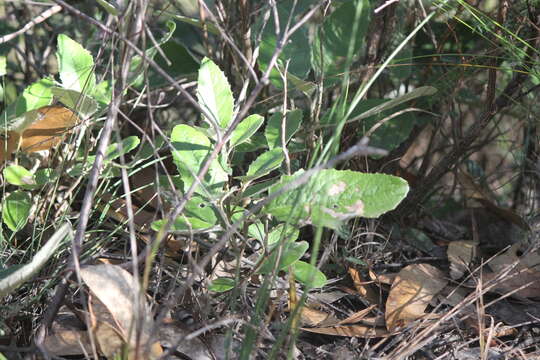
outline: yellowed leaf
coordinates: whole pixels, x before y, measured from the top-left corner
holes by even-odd
[[[401,270],[392,285],[386,305],[385,319],[388,330],[392,331],[424,316],[425,309],[433,297],[445,287],[448,281],[444,278],[444,274],[434,267],[428,264],[414,264],[408,266]]]

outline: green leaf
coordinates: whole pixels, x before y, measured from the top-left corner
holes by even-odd
[[[91,54],[79,44],[64,34],[58,35],[58,47],[57,56],[61,81],[64,88],[74,90],[83,93],[93,91],[96,83],[94,72],[94,62]]]
[[[171,227],[171,231],[185,231],[205,229],[211,228],[217,224],[217,217],[212,205],[209,201],[197,196],[194,196],[187,202],[183,213],[177,217]],[[164,224],[166,220],[159,220],[152,223],[151,228],[158,232]]]
[[[171,135],[171,140],[173,148],[173,159],[178,169],[184,183],[184,191],[188,189],[195,180],[195,178],[212,150],[212,146],[210,141],[206,135],[190,126],[182,124],[175,126]],[[201,194],[209,193],[213,195],[221,195],[222,189],[228,179],[228,175],[216,158],[211,164],[208,172],[202,181],[204,189],[198,188],[197,192]]]
[[[0,299],[9,294],[25,282],[29,280],[45,265],[49,258],[56,254],[59,246],[66,237],[71,238],[73,235],[73,231],[69,223],[65,223],[53,235],[34,256],[30,263],[22,265],[16,265],[5,270],[0,275]]]
[[[178,20],[187,24],[189,24],[201,29],[205,29],[210,33],[215,35],[219,35],[220,34],[219,30],[213,23],[206,21],[201,21],[201,19],[188,17],[187,16],[179,15],[173,15],[174,18]]]
[[[232,147],[236,146],[250,139],[252,135],[256,133],[256,132],[264,122],[264,118],[257,114],[253,114],[242,120],[235,129],[232,134],[230,142]]]
[[[229,84],[224,74],[214,62],[207,58],[203,58],[199,71],[197,95],[199,104],[202,108],[212,115],[213,119],[208,119],[210,122],[218,124],[221,128],[226,128],[232,119],[233,114],[234,100]]]
[[[404,103],[415,99],[420,97],[433,95],[437,92],[436,88],[429,86],[422,86],[394,99],[386,100],[379,100],[381,103],[378,105],[372,107],[368,109],[370,110],[361,111],[361,109],[355,109],[355,113],[361,113],[356,116],[352,115],[352,119],[348,120],[348,122],[358,121],[380,113],[398,106]]]
[[[264,260],[263,264],[260,269],[258,273],[265,274],[272,273],[274,269],[281,270],[285,269],[300,259],[305,253],[309,247],[309,244],[305,241],[301,241],[299,242],[288,242],[284,244],[281,253],[279,264],[277,263],[279,252],[276,246],[269,257]]]
[[[44,168],[36,171],[35,176],[35,180],[37,185],[43,185],[54,181],[58,178],[59,174],[53,169],[49,168]]]
[[[275,169],[279,168],[284,159],[283,150],[282,148],[276,148],[266,152],[257,157],[250,165],[246,176],[240,176],[239,178],[244,182],[256,179],[266,175]]]
[[[84,118],[88,118],[96,112],[98,108],[98,103],[90,97],[79,92],[74,90],[66,89],[58,87],[53,87],[51,90],[55,97],[67,107],[76,112]]]
[[[268,246],[271,248],[276,245],[282,242],[292,242],[299,238],[299,230],[297,227],[287,224],[281,223],[273,228],[268,235]]]
[[[44,78],[32,84],[26,88],[21,95],[19,95],[14,103],[10,104],[1,116],[2,127],[8,130],[15,130],[21,123],[25,122],[25,113],[36,110],[44,106],[50,105],[53,99],[53,95],[51,89],[54,84],[52,80],[48,78]]]
[[[282,223],[272,228],[271,230],[266,237],[263,224],[259,222],[256,223],[252,224],[248,227],[248,234],[256,239],[262,243],[265,243],[265,237],[268,246],[271,250],[275,246],[280,243],[291,242],[295,241],[299,236],[299,229],[288,224],[286,230],[285,228],[286,224]]]
[[[171,21],[167,23],[172,23],[175,27],[170,27],[172,30],[168,39],[160,46],[162,53],[167,57],[164,59],[161,53],[157,53],[156,62],[165,71],[171,76],[176,77],[184,75],[193,74],[193,78],[199,68],[199,64],[190,53],[183,44],[179,41],[185,33],[182,27],[177,27],[175,22]],[[152,70],[152,75],[150,78],[150,85],[157,86],[166,83],[166,80],[162,78],[163,77]]]
[[[98,4],[110,14],[114,16],[117,16],[119,13],[118,9],[114,6],[117,4],[113,1],[113,3],[110,3],[104,0],[97,0]]]
[[[272,179],[251,185],[242,193],[243,197],[252,197],[256,196],[265,191],[271,186],[275,184],[278,180],[278,178],[274,178]]]
[[[28,185],[35,185],[36,181],[33,174],[29,171],[23,167],[18,165],[11,165],[3,169],[3,173],[5,180],[9,183],[13,185],[19,186]]]
[[[317,288],[322,287],[326,284],[327,280],[325,274],[315,267],[308,263],[303,261],[298,261],[293,264],[294,272],[294,276],[296,280],[305,285],[307,285],[311,288]]]
[[[302,80],[306,78],[311,68],[311,59],[308,26],[301,26],[288,39],[279,57],[278,62],[282,71],[287,63],[287,72]],[[260,44],[260,55],[258,59],[259,65],[263,71],[266,71],[277,47],[277,42],[275,25],[274,21],[265,21],[261,16],[256,27],[260,27],[265,24]],[[285,26],[290,18],[292,19],[291,24],[300,19],[313,3],[313,0],[300,0],[298,1],[284,1],[277,4],[279,23],[281,32],[285,31]],[[279,72],[274,68],[271,74],[270,79],[275,86],[282,87],[283,81]],[[258,37],[259,31],[252,32],[254,37]]]
[[[399,177],[383,174],[372,174],[343,170],[326,169],[312,175],[306,183],[278,196],[265,207],[265,211],[275,216],[278,220],[287,221],[301,225],[308,224],[327,227],[339,230],[344,221],[356,217],[375,218],[395,208],[407,195],[409,188],[407,182]],[[282,176],[281,182],[270,189],[270,193],[277,191],[285,185],[297,179],[302,175],[303,171],[300,171],[291,176]]]
[[[208,286],[208,290],[220,293],[228,291],[232,289],[236,286],[236,282],[235,279],[221,277],[216,279]]]
[[[26,223],[30,214],[32,203],[30,195],[26,191],[17,190],[8,195],[3,201],[2,206],[2,216],[3,222],[7,225],[9,229],[15,232],[21,229]]]
[[[136,136],[129,136],[129,137],[122,139],[122,145],[120,149],[120,144],[116,143],[109,145],[106,152],[105,157],[105,161],[112,161],[118,158],[123,155],[127,154],[138,146],[141,140]]]
[[[265,135],[269,149],[273,149],[287,144],[288,142],[298,130],[301,124],[303,115],[301,109],[297,109],[287,113],[285,120],[285,144],[282,144],[282,130],[283,114],[279,112],[272,115],[272,116],[269,120],[265,130]]]
[[[353,62],[362,54],[361,49],[363,42],[366,37],[367,27],[369,23],[370,12],[370,8],[368,0],[354,0],[345,2],[330,15],[325,18],[321,31],[316,34],[314,43],[312,47],[312,63],[313,67],[319,74],[323,73],[327,76],[333,77],[329,80],[339,81],[341,78],[334,77],[335,76],[344,72],[347,61],[348,52],[352,41],[352,46]],[[356,33],[352,33],[354,24],[357,26]],[[357,5],[359,8],[359,17],[356,19]]]

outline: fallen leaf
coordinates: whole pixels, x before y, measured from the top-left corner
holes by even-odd
[[[51,328],[48,333],[43,342],[43,346],[51,355],[62,356],[74,356],[92,352],[90,340],[84,324],[72,313],[63,307],[59,312],[51,326]]]
[[[353,337],[368,338],[387,337],[394,334],[390,332],[384,328],[364,325],[338,325],[334,326],[317,328],[301,328],[301,330],[314,333],[337,336],[344,336]]]
[[[525,244],[517,243],[512,246],[505,252],[493,258],[488,264],[495,273],[484,273],[483,276],[484,281],[489,281],[497,277],[499,273],[506,271],[515,264],[515,266],[495,287],[494,291],[504,293],[513,291],[524,286],[524,288],[515,292],[513,296],[524,298],[535,298],[540,297],[540,254],[537,252],[530,252],[521,256],[521,251]]]
[[[155,358],[159,357],[158,350],[151,344],[150,331],[152,327],[153,319],[145,299],[141,294],[138,288],[133,286],[135,283],[133,277],[130,273],[118,266],[107,264],[86,266],[81,269],[81,277],[92,293],[106,308],[114,320],[114,322],[117,326],[114,330],[120,334],[126,343],[130,345],[130,355],[134,355],[136,343],[141,345],[140,352],[144,354],[148,354],[149,359]],[[101,331],[105,332],[108,330],[106,327]],[[140,338],[136,339],[139,332]]]
[[[109,359],[113,359],[116,355],[120,354],[127,341],[120,329],[118,329],[114,319],[106,306],[93,296],[90,296],[89,309],[91,321],[91,329],[98,348],[99,353]]]
[[[323,326],[323,324],[328,324],[329,321],[334,323],[338,320],[330,314],[320,310],[315,309],[309,306],[304,306],[301,311],[300,321],[305,325],[312,326]]]
[[[25,152],[33,152],[50,149],[61,142],[64,135],[76,125],[80,120],[74,112],[62,106],[47,106],[37,110],[37,120],[24,129],[22,133],[22,140],[20,145],[20,149]]]
[[[467,270],[471,262],[476,255],[477,242],[469,241],[452,241],[448,246],[447,252],[447,256],[450,263],[450,274],[451,278],[455,280],[461,278]]]
[[[412,264],[401,270],[392,285],[386,305],[386,310],[385,314],[387,329],[391,331],[408,324],[424,316],[425,309],[433,297],[445,287],[448,281],[444,278],[444,274],[434,267],[428,264]]]
[[[385,322],[383,317],[368,317],[369,313],[375,309],[377,305],[373,305],[369,307],[353,314],[345,319],[339,321],[333,316],[309,308],[308,313],[313,316],[313,323],[306,322],[306,324],[312,325],[317,327],[302,328],[302,330],[310,332],[336,336],[344,336],[368,338],[377,337],[384,337],[396,334],[388,332],[385,328]]]

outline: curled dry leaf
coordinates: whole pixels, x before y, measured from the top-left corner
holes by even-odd
[[[469,241],[452,241],[449,245],[447,250],[447,254],[450,265],[450,275],[453,280],[458,279],[462,277],[467,270],[469,265],[473,259],[476,255],[477,242]]]
[[[448,281],[444,278],[444,274],[433,266],[426,264],[414,264],[406,267],[400,271],[393,283],[387,300],[385,317],[388,330],[392,331],[424,316],[425,309],[433,297],[445,287]]]

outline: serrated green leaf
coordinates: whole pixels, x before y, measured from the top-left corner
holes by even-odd
[[[264,122],[264,118],[257,114],[253,114],[241,121],[232,133],[230,142],[232,147],[234,147],[250,139],[251,136],[256,133],[256,132]]]
[[[317,288],[322,287],[326,284],[327,280],[325,274],[315,267],[308,263],[300,260],[293,264],[294,272],[294,276],[297,281],[305,285],[309,285],[310,288]]]
[[[190,126],[182,124],[175,126],[171,135],[171,140],[173,148],[173,159],[178,169],[184,183],[184,191],[190,187],[195,180],[195,177],[198,173],[212,150],[212,146],[210,141],[206,135]],[[228,175],[219,162],[215,159],[212,163],[207,174],[202,181],[204,189],[198,188],[197,192],[204,195],[208,192],[213,195],[220,195],[223,188],[228,179]]]
[[[127,154],[138,146],[141,140],[136,136],[129,136],[129,137],[122,139],[122,145],[120,148],[120,144],[116,143],[109,145],[106,152],[105,157],[105,161],[112,161],[118,158],[123,155]]]
[[[235,279],[229,278],[225,278],[221,277],[216,279],[208,286],[208,290],[219,293],[228,291],[234,288],[236,285]]]
[[[282,144],[282,130],[283,114],[279,112],[272,115],[267,124],[265,131],[265,135],[269,149],[273,149],[287,144],[300,127],[303,115],[301,109],[296,109],[288,112],[285,118],[285,144]]]
[[[248,169],[247,175],[239,177],[243,182],[253,180],[259,178],[268,174],[272,171],[280,167],[284,159],[283,150],[282,148],[276,148],[260,155],[251,163]]]
[[[3,169],[4,179],[9,183],[13,185],[19,186],[28,185],[35,185],[36,181],[33,174],[29,171],[23,167],[18,165],[11,165]]]
[[[7,225],[9,229],[15,232],[21,229],[26,223],[30,214],[32,203],[30,195],[26,191],[17,190],[8,195],[2,202],[2,216],[3,222]]]
[[[207,58],[203,58],[199,72],[197,94],[199,105],[210,114],[213,118],[208,120],[213,123],[217,124],[222,128],[226,128],[232,119],[234,104],[234,99],[227,79],[224,74],[214,62]]]
[[[301,224],[313,224],[319,226],[325,226],[336,230],[340,228],[344,221],[356,217],[375,218],[395,208],[407,195],[409,188],[407,182],[399,177],[383,174],[372,174],[343,170],[328,169],[311,176],[306,184],[300,186],[279,196],[270,202],[265,208],[266,212],[273,214],[278,220]],[[297,179],[304,171],[300,171],[291,176],[282,176],[281,182],[270,189],[270,193],[277,191],[286,184]]]
[[[261,274],[266,274],[270,273],[274,271],[274,269],[278,270],[282,270],[293,264],[301,258],[305,253],[309,247],[309,244],[305,241],[301,241],[299,242],[288,242],[284,244],[281,252],[281,256],[279,259],[279,265],[277,259],[278,261],[279,252],[277,248],[274,248],[270,256],[264,260],[263,264],[258,272]]]
[[[74,90],[81,93],[90,92],[94,89],[96,82],[94,71],[94,63],[92,55],[78,43],[64,34],[58,35],[58,48],[57,55],[60,77],[64,88]]]

